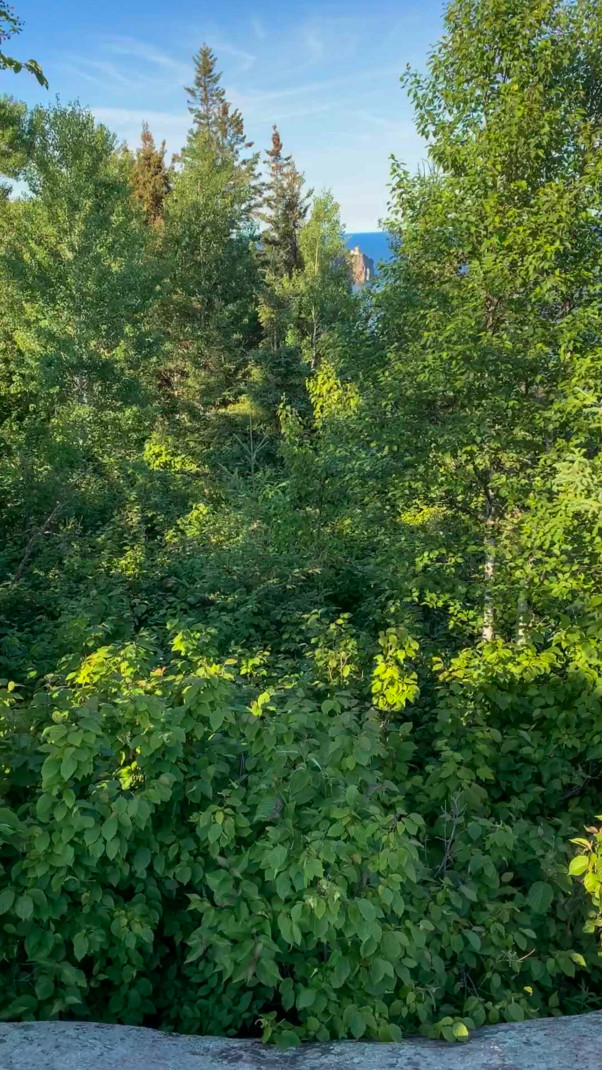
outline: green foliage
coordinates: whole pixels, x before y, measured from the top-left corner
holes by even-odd
[[[454,0],[425,76],[407,80],[434,167],[414,177],[394,164],[391,211],[396,256],[377,285],[360,295],[351,290],[338,207],[328,192],[315,197],[307,214],[301,177],[275,134],[265,195],[240,113],[228,104],[210,48],[196,55],[189,138],[169,175],[149,133],[136,159],[77,105],[28,110],[6,97],[0,103],[0,167],[7,178],[25,178],[26,193],[0,199],[0,837],[0,1016],[9,1019],[90,1018],[198,1032],[263,1036],[284,1046],[343,1037],[394,1040],[411,1031],[462,1043],[481,1024],[576,1012],[602,1006],[602,963],[598,951],[602,833],[591,825],[602,791],[602,486],[600,424],[601,13],[594,0]]]
[[[571,840],[580,848],[579,852],[571,861],[568,872],[573,876],[582,878],[584,889],[591,899],[593,910],[589,913],[584,930],[589,933],[596,933],[601,944],[600,953],[602,957],[602,829],[595,826],[588,826],[585,831],[590,835],[589,839],[581,837]],[[598,814],[598,820],[602,819]]]
[[[299,234],[308,210],[308,200],[311,194],[303,193],[303,176],[299,174],[290,155],[284,157],[282,141],[276,126],[273,127],[272,146],[266,152],[269,168],[269,176],[264,193],[262,219],[266,225],[261,235],[262,249],[265,258],[268,274],[279,278],[292,276],[295,271],[302,267],[302,257],[299,241]]]
[[[0,70],[12,70],[15,74],[25,70],[33,74],[40,85],[47,88],[48,84],[41,68],[35,60],[19,61],[0,50]],[[20,20],[15,14],[12,5],[0,2],[0,44],[21,31],[22,25]]]
[[[7,96],[1,96],[0,101],[0,174],[9,178],[18,178],[25,165],[27,158],[26,106]],[[1,185],[0,190],[1,195],[8,195],[11,186]]]
[[[164,202],[170,191],[171,187],[168,171],[165,164],[165,140],[158,149],[155,144],[153,136],[147,123],[143,123],[140,148],[137,149],[132,171],[132,180],[135,194],[144,209],[149,222],[156,224],[163,220],[164,212]]]
[[[221,75],[216,69],[217,59],[209,46],[205,44],[194,57],[194,85],[187,89],[189,96],[188,105],[194,121],[194,131],[205,144],[209,144],[219,161],[230,156],[240,162],[242,150],[250,148],[252,144],[246,141],[243,117],[238,109],[233,110],[220,83]],[[252,172],[254,165],[255,157],[248,162]]]
[[[249,359],[248,353],[258,333],[256,302],[258,278],[254,223],[252,215],[256,194],[256,158],[241,155],[247,145],[239,113],[231,111],[220,86],[213,54],[205,47],[195,59],[196,80],[191,107],[195,121],[173,177],[173,190],[166,204],[164,244],[167,275],[164,300],[159,304],[159,317],[166,334],[166,358],[162,370],[162,384],[174,408],[187,409],[198,425],[200,410],[217,412],[240,398]]]
[[[250,1032],[259,1016],[266,1036],[281,1040],[348,1036],[396,1039],[407,1028],[458,1040],[483,1021],[515,1021],[571,1004],[572,979],[588,951],[576,933],[567,940],[571,888],[561,862],[567,819],[544,818],[543,799],[563,792],[582,744],[578,740],[556,768],[546,755],[556,748],[549,729],[559,710],[545,711],[549,731],[535,730],[520,744],[521,728],[502,734],[496,726],[525,690],[524,679],[501,682],[499,660],[484,680],[472,679],[473,713],[468,725],[450,679],[467,671],[464,664],[442,678],[442,699],[432,738],[394,714],[408,704],[407,693],[390,696],[382,713],[354,698],[341,626],[321,638],[301,676],[284,662],[235,656],[216,662],[207,630],[172,626],[160,649],[144,637],[126,646],[101,647],[27,709],[13,690],[4,693],[1,925],[4,969],[0,988],[5,1017],[53,1017],[66,1013],[139,1023],[152,1016],[180,1031]],[[384,659],[401,650],[415,657],[417,646],[389,628],[373,666],[372,687],[378,689]],[[504,780],[522,784],[508,807]],[[561,662],[547,687],[563,687]],[[326,651],[343,640],[334,662]]]

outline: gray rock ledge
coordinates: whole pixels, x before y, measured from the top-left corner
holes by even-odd
[[[171,1035],[137,1027],[82,1023],[0,1023],[0,1070],[574,1070],[602,1070],[602,1011],[584,1015],[536,1020],[518,1024],[505,1024],[478,1030],[465,1045],[451,1045],[411,1037],[396,1045],[350,1042],[315,1045],[283,1052],[256,1042],[223,1038]]]

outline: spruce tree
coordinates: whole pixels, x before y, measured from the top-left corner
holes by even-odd
[[[166,212],[166,246],[171,265],[171,293],[161,313],[168,327],[170,360],[165,376],[173,397],[186,404],[206,409],[226,405],[237,397],[246,362],[246,346],[256,343],[257,317],[255,309],[258,280],[253,213],[257,195],[257,156],[244,154],[250,144],[245,137],[241,113],[231,109],[221,86],[214,53],[205,45],[194,58],[195,70],[194,84],[188,90],[193,123],[174,174],[174,181]]]
[[[254,392],[270,422],[276,426],[278,409],[284,397],[298,408],[306,403],[304,384],[306,373],[297,339],[289,336],[295,320],[295,278],[303,269],[300,235],[307,213],[311,192],[303,193],[304,179],[297,169],[290,155],[284,155],[280,133],[274,124],[271,145],[267,151],[268,177],[263,189],[262,205],[259,217],[264,226],[261,235],[261,255],[263,271],[263,291],[259,312],[263,331],[262,358]],[[269,349],[269,358],[264,354]]]
[[[135,196],[143,207],[150,223],[156,224],[163,219],[165,199],[169,193],[171,188],[168,169],[165,164],[165,140],[158,149],[148,125],[145,121],[142,128],[141,145],[137,150],[132,172],[132,178]]]
[[[279,277],[292,277],[293,273],[303,267],[303,262],[299,240],[299,235],[307,215],[311,191],[303,193],[304,178],[297,170],[291,155],[283,156],[283,145],[278,129],[274,124],[271,148],[266,151],[269,168],[269,175],[264,194],[261,218],[266,225],[262,235],[262,241],[269,272]]]
[[[194,58],[194,81],[192,86],[187,88],[189,110],[193,117],[193,132],[202,136],[212,144],[217,153],[230,155],[238,161],[243,150],[253,146],[246,138],[242,115],[238,109],[232,109],[220,81],[221,73],[216,70],[217,58],[209,46],[204,44]]]

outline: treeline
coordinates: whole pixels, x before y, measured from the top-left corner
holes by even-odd
[[[602,1006],[600,837],[594,823],[602,805],[602,563],[601,398],[602,12],[595,0],[453,0],[425,76],[405,78],[432,166],[414,176],[394,163],[389,221],[395,254],[374,288],[352,293],[338,208],[329,193],[312,196],[275,130],[268,153],[257,154],[224,93],[210,48],[195,56],[187,145],[170,165],[147,127],[134,154],[77,105],[27,109],[10,97],[0,100],[0,169],[8,182],[0,202],[0,580],[0,796],[0,1014],[6,1018],[84,1017],[201,1032],[263,1035],[284,1044],[346,1036],[395,1040],[408,1030],[461,1040],[482,1023],[585,1010]],[[25,182],[26,196],[8,196],[15,177]]]

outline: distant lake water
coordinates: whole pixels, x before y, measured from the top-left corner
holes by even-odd
[[[374,260],[376,268],[380,261],[386,261],[391,259],[391,250],[389,244],[389,235],[385,232],[378,231],[376,232],[365,232],[351,233],[346,235],[346,243],[349,249],[354,248],[358,244],[361,251],[369,257]]]

